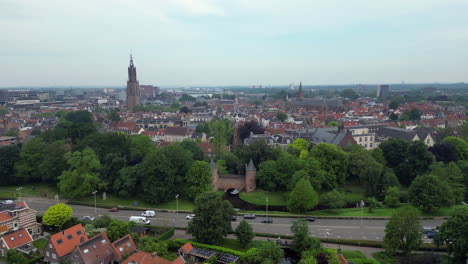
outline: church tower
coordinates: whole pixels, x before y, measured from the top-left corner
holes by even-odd
[[[128,68],[128,72],[127,91],[127,110],[132,111],[135,106],[141,104],[141,96],[139,84],[137,78],[136,69],[134,66],[132,55],[130,55],[130,64]]]
[[[296,95],[296,100],[298,101],[302,101],[304,98],[304,93],[302,87],[302,82],[300,82],[299,90],[298,91]]]

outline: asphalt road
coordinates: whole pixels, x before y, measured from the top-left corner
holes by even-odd
[[[332,238],[370,240],[383,240],[385,226],[388,220],[371,220],[363,219],[361,224],[361,220],[343,219],[318,219],[314,222],[310,222],[309,227],[313,236],[324,238]],[[291,235],[290,228],[293,221],[297,220],[297,218],[287,218],[273,217],[273,223],[267,224],[261,222],[261,217],[247,220],[252,226],[255,232],[283,235]],[[140,216],[143,211],[138,211],[124,210],[117,212],[109,212],[108,209],[97,208],[95,213],[95,207],[74,205],[70,205],[73,209],[73,216],[80,218],[84,216],[97,216],[105,214],[109,215],[111,218],[128,221],[130,216]],[[148,218],[152,225],[159,225],[185,227],[188,225],[189,220],[186,220],[187,213],[175,213],[157,212],[156,217]],[[29,206],[38,212],[38,214],[42,214],[51,206],[55,204],[55,200],[31,200],[26,198],[25,200]],[[434,227],[441,225],[445,220],[422,220],[422,225]],[[236,221],[231,223],[234,229],[244,217],[239,215]],[[430,242],[430,239],[425,238],[424,242]]]

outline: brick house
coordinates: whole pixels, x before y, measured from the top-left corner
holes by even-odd
[[[130,235],[127,235],[112,243],[112,246],[115,253],[115,261],[119,262],[121,261],[131,254],[135,252],[137,248],[133,240]]]
[[[255,191],[256,187],[256,169],[254,165],[252,160],[250,160],[249,165],[245,164],[246,168],[245,176],[243,175],[233,174],[219,175],[217,167],[215,162],[212,159],[210,164],[212,177],[212,183],[211,185],[213,190],[216,191],[220,190],[222,191],[226,191],[230,189],[236,189],[240,191],[244,190],[247,192]]]
[[[112,263],[115,259],[115,255],[113,247],[105,233],[101,233],[86,241],[75,247],[68,258],[68,262],[73,264],[84,263],[88,264],[97,263],[101,263],[103,264],[108,263]]]
[[[66,261],[70,254],[74,249],[78,245],[88,240],[88,238],[82,225],[78,224],[51,236],[44,249],[44,262],[54,264],[58,264],[62,260]]]
[[[39,234],[41,230],[40,225],[36,221],[36,211],[28,207],[28,205],[24,202],[16,202],[18,203],[6,204],[0,204],[0,236],[8,232],[16,231],[22,228],[26,229],[32,236]]]
[[[0,146],[3,146],[14,145],[18,142],[16,142],[16,137],[15,137],[4,136],[0,137]]]
[[[33,246],[33,239],[27,229],[22,229],[5,234],[0,240],[0,250],[1,256],[6,257],[6,252],[10,249],[15,249],[21,252],[28,254],[35,250]]]

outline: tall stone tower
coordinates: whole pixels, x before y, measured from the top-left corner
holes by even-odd
[[[128,68],[128,72],[127,91],[126,89],[127,95],[127,108],[129,111],[133,111],[133,109],[136,105],[140,105],[141,103],[141,94],[139,84],[137,78],[136,69],[134,66],[132,55],[130,55],[130,64]]]
[[[296,95],[296,100],[299,101],[300,101],[304,99],[304,93],[302,87],[302,82],[300,82],[299,90],[298,91]]]
[[[256,188],[256,169],[253,163],[252,158],[247,166],[247,164],[246,163],[245,182],[245,191],[248,192],[254,191]]]

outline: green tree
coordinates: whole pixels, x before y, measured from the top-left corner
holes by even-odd
[[[81,124],[82,123],[89,123],[89,124],[93,123],[93,117],[91,113],[85,110],[78,110],[80,111],[69,112],[65,115],[65,119],[70,122],[75,123]]]
[[[20,160],[20,148],[16,145],[6,146],[0,147],[0,185],[10,185],[15,184],[17,179],[15,176],[15,163]]]
[[[25,143],[22,148],[20,155],[20,160],[16,163],[15,167],[16,171],[16,176],[26,182],[39,182],[42,178],[41,171],[39,168],[42,163],[44,156],[43,150],[45,149],[47,145],[41,138],[35,137]]]
[[[306,151],[308,154],[308,151],[310,144],[307,140],[300,138],[297,139],[292,142],[294,143],[288,144],[288,151],[294,154],[297,156],[303,152],[301,151]]]
[[[412,207],[403,207],[396,210],[393,214],[386,226],[385,229],[384,246],[386,250],[393,254],[400,250],[404,254],[409,254],[413,250],[418,249],[422,243],[422,232],[423,230],[419,218],[420,214],[418,210]]]
[[[434,163],[431,167],[431,174],[436,176],[444,182],[447,183],[450,188],[451,192],[451,196],[456,204],[457,204],[465,200],[466,187],[464,183],[464,176],[462,172],[455,162],[451,162],[445,166],[441,163]]]
[[[450,191],[448,185],[442,181],[438,177],[431,175],[420,175],[414,180],[409,189],[408,193],[411,204],[425,212],[431,212],[443,206],[451,204],[451,197],[449,197]]]
[[[398,120],[399,119],[398,115],[394,114],[396,113],[391,113],[389,117],[391,121],[392,120]]]
[[[227,143],[227,134],[226,127],[224,121],[220,120],[216,120],[212,123],[214,139],[213,140],[213,144],[214,152],[216,157],[219,158],[224,150],[225,152],[225,147]]]
[[[344,89],[341,93],[341,97],[348,98],[352,100],[353,101],[354,101],[359,98],[359,96],[355,90],[350,88],[346,89]]]
[[[320,162],[322,169],[326,171],[326,173],[330,175],[326,177],[336,178],[336,185],[343,185],[346,179],[348,167],[348,154],[346,153],[338,147],[334,145],[326,143],[320,143],[313,147],[310,152],[311,156]]]
[[[468,122],[464,122],[459,128],[459,132],[460,138],[464,140],[466,142],[468,142]]]
[[[320,246],[320,240],[316,238],[311,237],[310,235],[308,223],[304,219],[299,219],[294,221],[290,229],[293,234],[292,240],[293,244],[293,250],[300,255],[303,252],[307,250],[318,249]]]
[[[129,146],[128,147],[130,154],[130,158],[129,160],[131,164],[136,164],[142,161],[147,154],[148,156],[148,154],[156,151],[156,146],[149,136],[143,135],[132,135],[129,140],[130,141],[129,143],[126,139],[125,146],[125,147]],[[124,152],[120,153],[124,154]]]
[[[114,109],[110,110],[107,114],[107,118],[113,122],[118,122],[122,119],[121,118],[118,112],[118,109]]]
[[[446,222],[442,224],[439,230],[434,239],[434,243],[439,246],[446,244],[448,248],[449,253],[454,255],[454,256],[459,263],[462,263],[468,256],[468,206],[456,206],[453,211],[452,214]]]
[[[235,231],[237,238],[240,244],[243,248],[247,248],[252,242],[255,235],[252,227],[247,221],[243,220],[239,223],[239,224]]]
[[[331,209],[344,208],[347,204],[346,196],[342,193],[337,190],[338,189],[333,189],[333,190],[329,192],[323,193],[320,196],[320,200],[319,204],[327,207]]]
[[[335,121],[331,121],[327,123],[327,126],[332,127],[338,127],[339,126],[339,122]]]
[[[59,177],[63,171],[67,169],[67,163],[65,159],[65,155],[68,151],[63,141],[56,141],[47,145],[43,150],[43,158],[41,164],[39,165],[39,169],[42,176],[42,182],[49,182],[56,183]]]
[[[381,203],[377,201],[374,197],[371,197],[367,199],[367,204],[368,212],[371,213],[375,210],[374,209],[381,207]]]
[[[299,264],[317,264],[317,261],[315,257],[304,257],[306,258],[302,258],[298,263]]]
[[[307,211],[313,208],[318,202],[318,195],[313,188],[310,182],[306,179],[302,179],[298,181],[295,187],[289,195],[288,203],[287,205],[289,211],[297,213],[302,213]]]
[[[391,208],[395,208],[399,206],[400,202],[400,192],[398,187],[396,186],[392,186],[394,187],[389,187],[386,191],[385,199],[384,203],[389,207]]]
[[[145,236],[140,240],[139,247],[140,250],[146,252],[157,252],[158,255],[164,258],[169,255],[168,248],[168,243],[165,241],[158,241],[153,237],[149,236]]]
[[[107,227],[106,232],[111,242],[113,242],[130,233],[130,227],[135,223],[133,222],[126,222],[114,219],[113,218]]]
[[[287,113],[280,111],[279,110],[276,114],[276,118],[282,122],[285,122],[283,121],[287,120],[288,116]]]
[[[63,203],[59,203],[57,204],[52,206],[47,209],[43,216],[43,224],[50,226],[54,226],[60,228],[62,227],[64,223],[68,221],[71,217],[73,212],[72,208]]]
[[[451,136],[447,137],[443,140],[443,143],[447,143],[453,145],[457,152],[459,161],[460,160],[468,160],[468,143],[463,140],[462,139]]]
[[[195,207],[193,211],[196,217],[189,223],[187,233],[191,234],[198,241],[203,243],[214,244],[220,243],[227,234],[232,231],[230,219],[235,213],[231,204],[227,201],[222,199],[220,195],[214,192],[207,192],[198,196],[195,201]]]
[[[186,177],[187,185],[187,190],[186,194],[187,194],[189,198],[194,199],[199,195],[203,193],[211,191],[211,181],[212,183],[211,170],[210,165],[204,161],[195,161],[191,166],[187,173]]]
[[[185,139],[187,140],[183,140],[181,143],[182,148],[191,152],[193,160],[204,160],[204,153],[202,148],[195,142],[191,140]]]
[[[256,241],[255,244],[255,248],[257,248],[256,258],[256,262],[254,263],[272,263],[270,264],[278,263],[281,261],[284,255],[284,251],[275,243],[274,242],[260,241]]]
[[[10,249],[8,250],[7,251],[7,255],[8,263],[15,264],[29,264],[29,260],[21,253],[17,251],[15,250],[17,249]]]
[[[405,112],[400,116],[400,120],[420,120],[421,118],[421,114],[419,110],[420,109],[414,108],[409,111]]]
[[[389,104],[389,108],[394,110],[398,108],[400,103],[399,101],[392,100]]]
[[[75,198],[89,195],[94,191],[105,187],[99,178],[99,173],[101,166],[100,162],[94,151],[88,147],[81,151],[76,151],[72,153],[67,153],[65,156],[70,169],[63,171],[59,178],[58,186],[61,194],[71,198]]]

